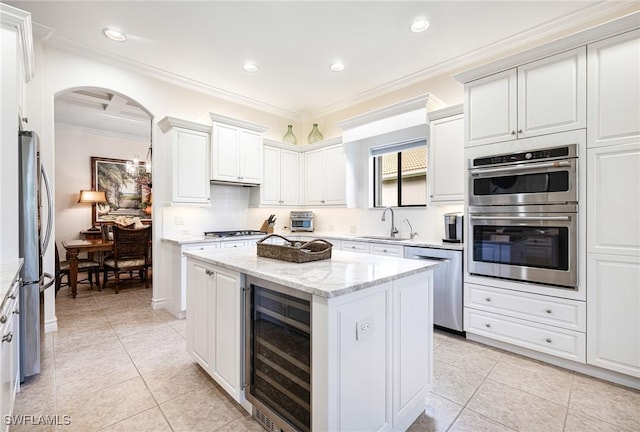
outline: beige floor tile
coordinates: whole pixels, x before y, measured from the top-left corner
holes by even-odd
[[[153,311],[156,315],[159,318],[168,323],[170,323],[174,321],[180,321],[174,316],[170,313],[164,309],[161,309]]]
[[[629,432],[628,430],[620,428],[616,426],[593,417],[582,414],[577,414],[569,410],[565,424],[564,432]]]
[[[568,405],[573,378],[573,373],[553,366],[512,354],[505,354],[498,361],[488,378],[521,390],[566,406]]]
[[[182,364],[191,363],[193,360],[186,351],[186,341],[176,334],[181,339],[181,343],[167,343],[151,347],[134,348],[128,350],[130,356],[137,368],[140,374],[146,374],[154,370],[164,368],[168,366]]]
[[[127,350],[148,348],[150,349],[158,345],[171,343],[180,344],[184,342],[175,329],[164,322],[159,322],[155,325],[147,328],[142,332],[131,332],[121,335],[120,336],[120,340]]]
[[[456,420],[452,427],[449,430],[449,432],[513,432],[513,430],[503,425],[489,419],[469,409],[465,409]]]
[[[215,387],[211,380],[201,368],[194,362],[190,363],[182,363],[157,369],[142,376],[157,402],[162,403],[181,395],[196,390],[203,390],[210,389]]]
[[[236,407],[224,396],[216,389],[210,389],[190,392],[159,405],[175,432],[184,432],[214,431],[236,420],[244,418],[243,414],[240,407]]]
[[[54,337],[54,353],[72,352],[98,345],[112,344],[118,342],[118,338],[115,332],[107,322],[103,328],[93,329],[95,328],[80,329],[73,331],[65,331],[57,332]]]
[[[447,431],[453,422],[462,410],[462,406],[441,397],[435,394],[430,393],[425,404],[425,410],[410,427],[407,432],[436,432]]]
[[[433,345],[434,349],[447,340],[449,337],[442,332],[435,332],[434,330],[433,339]]]
[[[9,419],[10,424],[10,432],[46,432],[63,431],[61,425],[65,425],[65,418],[59,415],[54,405],[40,409],[24,412],[14,409],[14,416]],[[6,425],[7,419],[2,419],[2,426]]]
[[[449,338],[433,350],[435,359],[480,375],[486,376],[495,365],[498,360],[503,354],[503,352],[480,344],[455,338]]]
[[[47,412],[46,408],[56,407],[55,375],[53,372],[49,373],[45,372],[28,378],[21,385],[20,392],[17,392],[14,409],[14,413],[19,414],[32,414],[36,412]]]
[[[513,429],[523,432],[537,432],[542,431],[549,432],[562,431],[566,413],[566,407],[512,387],[486,379],[466,407],[490,419]]]
[[[100,430],[100,432],[171,432],[171,429],[158,406],[133,416]]]
[[[247,414],[246,416],[242,418],[228,423],[220,428],[215,430],[217,432],[264,432],[265,430],[257,421]]]
[[[71,423],[63,430],[67,432],[80,431],[85,432],[96,431],[147,410],[157,405],[141,378],[137,377],[119,384],[92,392],[85,392],[58,404],[59,415],[69,415]]]
[[[183,320],[176,320],[167,322],[170,326],[176,330],[183,338],[186,338],[186,319],[181,319]]]
[[[433,393],[450,400],[460,405],[465,405],[484,380],[483,376],[455,366],[435,360],[434,363],[434,380]]]
[[[574,414],[591,416],[625,429],[633,431],[640,431],[640,391],[630,389],[596,379],[580,375],[575,375],[569,407]]]

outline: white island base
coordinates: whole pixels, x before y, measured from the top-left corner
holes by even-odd
[[[255,256],[255,247],[234,251],[205,251],[188,253],[187,284],[187,349],[199,364],[236,400],[251,412],[251,406],[245,398],[244,349],[245,304],[243,292],[247,275],[311,295],[311,431],[405,431],[425,409],[425,403],[432,381],[432,364],[433,328],[432,313],[433,283],[431,267],[437,264],[387,257],[366,256],[334,250],[332,259],[313,263],[293,264]],[[280,418],[270,418],[278,425]]]

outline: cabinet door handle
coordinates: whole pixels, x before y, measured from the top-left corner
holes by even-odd
[[[552,312],[552,310],[550,309],[546,309],[545,311],[546,313],[551,314]]]
[[[511,135],[515,135],[516,134],[515,130],[512,130],[511,133]]]
[[[519,134],[522,134],[523,132],[522,128],[521,130],[520,128],[518,131]]]
[[[0,315],[0,323],[4,324],[5,323],[7,322],[7,317],[6,315],[2,315],[1,317]]]
[[[547,343],[552,343],[552,339],[551,338],[547,338],[545,339]]]
[[[20,309],[18,309],[20,308],[16,309],[12,312],[15,314],[18,314],[19,316],[20,312]]]
[[[490,329],[491,325],[490,323],[486,323],[485,325],[488,329],[489,327]]]
[[[11,342],[13,337],[13,333],[11,332],[3,336],[2,341],[2,342],[6,342],[10,343]]]
[[[490,297],[486,297],[485,299],[487,302],[491,302],[491,298]]]

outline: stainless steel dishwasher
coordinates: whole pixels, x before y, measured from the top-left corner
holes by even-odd
[[[439,327],[458,332],[463,332],[463,286],[462,251],[456,250],[420,247],[405,247],[405,258],[420,259],[440,262],[439,266],[435,267],[434,272],[434,324]]]

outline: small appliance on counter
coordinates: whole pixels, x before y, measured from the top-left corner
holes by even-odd
[[[462,243],[463,239],[463,214],[458,212],[454,212],[452,213],[445,213],[444,216],[445,238],[443,238],[443,242],[450,243]]]
[[[313,211],[290,211],[290,226],[291,232],[303,231],[306,232],[314,232],[313,219]]]

